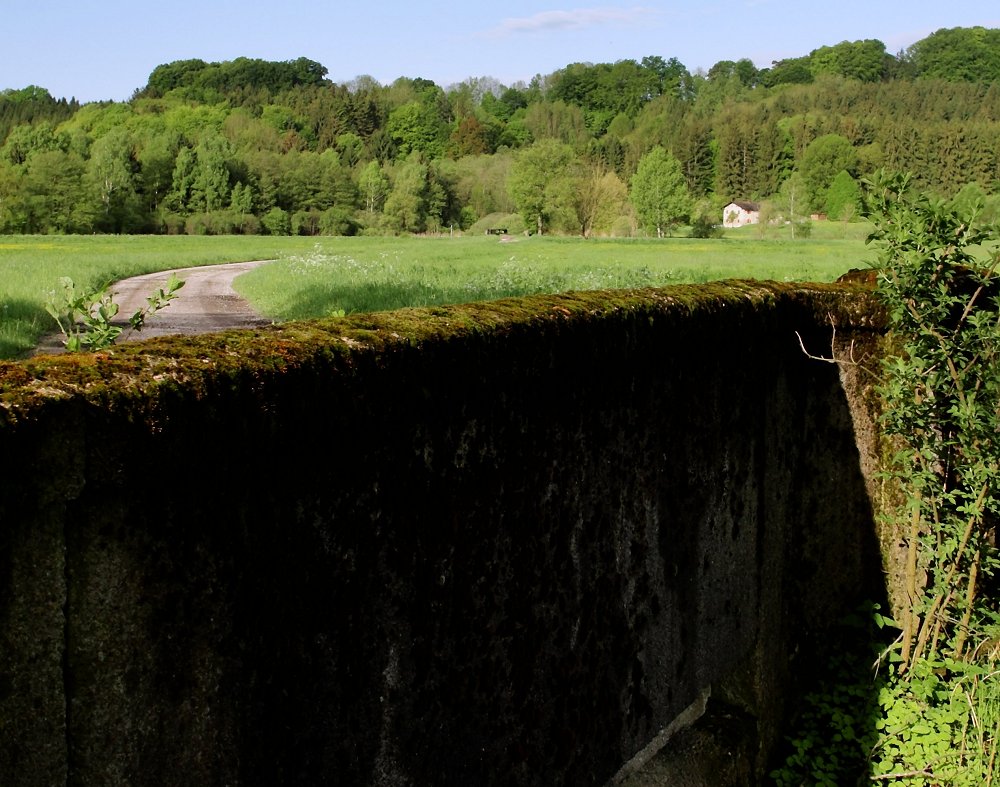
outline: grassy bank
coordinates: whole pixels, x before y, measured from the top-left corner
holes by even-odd
[[[792,240],[781,230],[769,230],[763,239],[755,228],[745,228],[713,241],[682,238],[661,240],[528,237],[343,238],[223,236],[0,236],[0,358],[15,358],[27,353],[52,325],[43,303],[62,275],[86,286],[165,269],[257,259],[276,259],[277,263],[241,277],[235,287],[263,313],[278,320],[313,318],[343,312],[370,311],[487,299],[538,292],[669,285],[732,278],[773,279],[783,281],[830,281],[852,267],[862,267],[868,256],[864,245],[865,225],[816,225],[811,238]]]

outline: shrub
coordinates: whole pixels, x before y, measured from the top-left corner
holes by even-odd
[[[346,208],[332,207],[324,211],[320,218],[319,232],[324,235],[351,236],[357,234],[358,226],[354,220],[350,211]]]
[[[280,208],[275,207],[262,217],[261,223],[268,234],[282,236],[291,234],[291,220],[288,212]]]
[[[979,223],[975,207],[950,204],[911,192],[908,176],[879,173],[866,183],[865,211],[874,228],[870,240],[878,246],[877,293],[887,312],[893,352],[885,357],[879,377],[883,433],[893,442],[883,481],[899,490],[900,504],[884,513],[889,531],[905,551],[905,589],[909,602],[895,622],[874,614],[877,623],[899,631],[896,640],[876,661],[882,668],[878,681],[867,680],[865,704],[876,696],[879,711],[873,723],[843,725],[842,680],[810,697],[788,761],[772,775],[779,784],[843,784],[857,780],[858,755],[865,754],[869,782],[976,786],[995,782],[1000,739],[1000,617],[996,596],[1000,561],[995,542],[1000,513],[1000,278],[1000,254],[995,231]],[[853,742],[864,735],[860,750]]]
[[[714,216],[707,213],[702,213],[693,219],[690,232],[690,237],[695,238],[719,238],[723,237],[723,229],[715,220]]]

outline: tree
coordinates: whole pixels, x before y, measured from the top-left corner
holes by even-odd
[[[27,217],[24,210],[25,197],[24,192],[24,175],[20,168],[0,158],[0,233],[26,232],[25,226]]]
[[[53,150],[35,153],[31,158],[24,184],[25,193],[30,194],[40,222],[37,231],[63,233],[84,232],[89,229],[92,217],[87,210],[87,203],[84,197],[83,178],[86,166],[84,161],[78,154]]]
[[[384,212],[393,229],[404,232],[422,232],[426,227],[428,208],[428,168],[418,152],[413,152],[398,169],[391,192],[385,202]]]
[[[760,83],[766,87],[772,87],[783,84],[802,84],[812,82],[814,78],[809,57],[793,58],[775,61],[770,69],[763,69],[760,73]]]
[[[683,100],[687,100],[693,97],[693,80],[689,71],[677,58],[673,57],[665,61],[661,56],[647,56],[642,58],[641,65],[646,71],[653,75],[653,87],[651,91],[650,98],[662,95],[670,95]]]
[[[851,42],[845,41],[833,46],[825,46],[812,51],[810,55],[810,66],[814,75],[833,74],[866,82],[879,82],[888,74],[890,58],[886,52],[884,43],[875,39]]]
[[[196,158],[194,151],[188,147],[182,147],[175,158],[170,191],[167,196],[167,203],[170,209],[183,214],[189,213],[191,207],[191,196],[195,178]]]
[[[273,207],[262,217],[262,224],[269,234],[285,236],[291,234],[291,218],[287,211],[277,207]]]
[[[636,174],[632,177],[630,197],[640,223],[648,231],[655,230],[657,238],[662,238],[665,231],[669,234],[673,226],[687,218],[691,208],[691,201],[680,164],[673,156],[658,145],[641,159]]]
[[[791,235],[794,240],[797,234],[808,235],[807,220],[802,214],[808,214],[809,207],[807,193],[808,189],[801,174],[795,171],[782,183],[779,193],[774,201],[774,207],[791,227]],[[765,223],[762,216],[761,223]]]
[[[67,141],[58,137],[50,123],[45,122],[35,125],[20,125],[13,128],[7,137],[0,151],[0,157],[16,165],[25,165],[32,154],[39,152],[58,150],[65,150],[67,146]]]
[[[586,238],[596,231],[608,231],[616,219],[624,214],[628,201],[627,188],[617,175],[597,166],[591,165],[583,167],[576,179],[576,186],[574,190],[574,206],[580,234]]]
[[[359,163],[362,157],[364,146],[363,140],[356,134],[352,132],[348,132],[336,136],[335,147],[340,154],[342,160],[348,167],[352,168]]]
[[[529,105],[524,116],[524,125],[535,140],[552,139],[571,145],[582,145],[590,135],[583,111],[580,107],[560,101],[540,101]]]
[[[19,125],[35,125],[45,121],[58,124],[72,116],[80,108],[77,100],[54,99],[45,88],[34,85],[30,85],[22,89],[10,89],[0,90],[0,140],[4,140],[13,128]]]
[[[1000,80],[1000,29],[990,29],[978,27],[941,29],[912,45],[905,53],[905,57],[911,64],[916,76],[923,78],[989,83]]]
[[[774,113],[763,103],[740,102],[723,107],[714,120],[714,139],[711,144],[714,151],[715,191],[723,200],[740,199],[769,195],[776,192],[790,165],[787,134],[781,128]],[[702,172],[708,165],[709,160],[702,146]]]
[[[218,210],[228,203],[231,188],[228,161],[231,152],[225,138],[218,136],[208,136],[194,150],[197,164],[192,189],[191,198],[197,209],[209,212]]]
[[[491,147],[489,139],[489,128],[473,116],[466,116],[461,119],[451,135],[449,143],[449,154],[456,158],[468,155],[482,154],[491,152]]]
[[[427,176],[427,206],[426,211],[428,231],[439,231],[446,226],[451,226],[461,220],[461,209],[456,196],[457,168],[452,160],[438,159],[428,163]]]
[[[829,219],[849,221],[861,210],[861,190],[856,180],[845,170],[841,170],[834,178],[827,191],[825,203],[825,211]]]
[[[386,129],[396,148],[396,156],[405,157],[416,151],[424,154],[431,158],[437,158],[444,154],[447,130],[435,108],[422,101],[413,100],[391,111]]]
[[[376,161],[371,161],[365,166],[360,175],[358,185],[364,205],[364,209],[370,214],[381,210],[388,194],[390,185],[381,165]]]
[[[97,224],[98,229],[119,233],[133,231],[139,228],[141,222],[135,177],[134,147],[128,132],[123,128],[116,128],[95,142],[87,166],[86,177],[89,187],[99,206]]]
[[[456,199],[477,219],[492,213],[513,213],[515,209],[507,188],[507,183],[513,160],[512,153],[504,152],[490,155],[466,156],[455,162],[455,189]]]
[[[161,202],[170,191],[175,163],[180,146],[180,137],[176,133],[164,132],[146,138],[137,153],[137,158],[141,167],[140,180],[140,190],[145,199],[145,203],[149,211],[156,212]]]
[[[246,216],[252,212],[253,200],[253,193],[251,188],[238,181],[233,187],[230,194],[230,209],[240,217],[240,231],[242,232],[246,219]]]
[[[805,148],[799,168],[809,193],[810,208],[821,210],[825,203],[828,190],[833,180],[841,170],[845,170],[849,173],[855,172],[857,161],[857,154],[849,141],[838,134],[826,134],[815,139]]]
[[[707,77],[708,81],[724,81],[734,78],[744,87],[754,87],[757,83],[760,73],[752,61],[745,57],[737,61],[726,60],[719,61],[708,70]]]
[[[316,210],[321,211],[338,204],[353,207],[355,199],[354,187],[347,170],[341,164],[336,150],[328,149],[320,154],[309,151],[295,151],[279,158],[280,170],[278,174],[277,201],[280,206],[292,212],[303,210]]]
[[[567,145],[552,139],[545,139],[522,151],[515,159],[508,183],[510,195],[518,211],[529,226],[534,226],[538,234],[542,234],[546,226],[561,214],[572,210],[572,187],[569,179],[570,167],[575,159],[572,149]]]

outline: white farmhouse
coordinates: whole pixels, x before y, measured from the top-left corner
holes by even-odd
[[[734,201],[726,205],[723,211],[723,226],[727,228],[735,228],[758,223],[760,216],[760,204],[747,201]]]

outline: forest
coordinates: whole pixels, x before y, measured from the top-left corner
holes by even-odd
[[[913,173],[914,185],[943,199],[985,203],[989,217],[1000,216],[1000,29],[943,28],[894,55],[879,40],[844,41],[759,69],[748,59],[719,61],[706,72],[692,73],[676,59],[657,56],[607,63],[574,63],[525,83],[506,85],[486,76],[443,87],[425,79],[402,77],[386,86],[363,74],[342,85],[328,80],[326,67],[305,58],[280,63],[244,58],[223,62],[184,60],[157,66],[127,102],[78,103],[34,85],[0,91],[0,234],[112,233],[330,235],[435,233],[491,229],[596,236],[664,235],[685,224],[708,232],[731,200],[759,201],[763,211],[792,221],[815,214],[849,221],[859,210],[859,180],[880,168]]]

